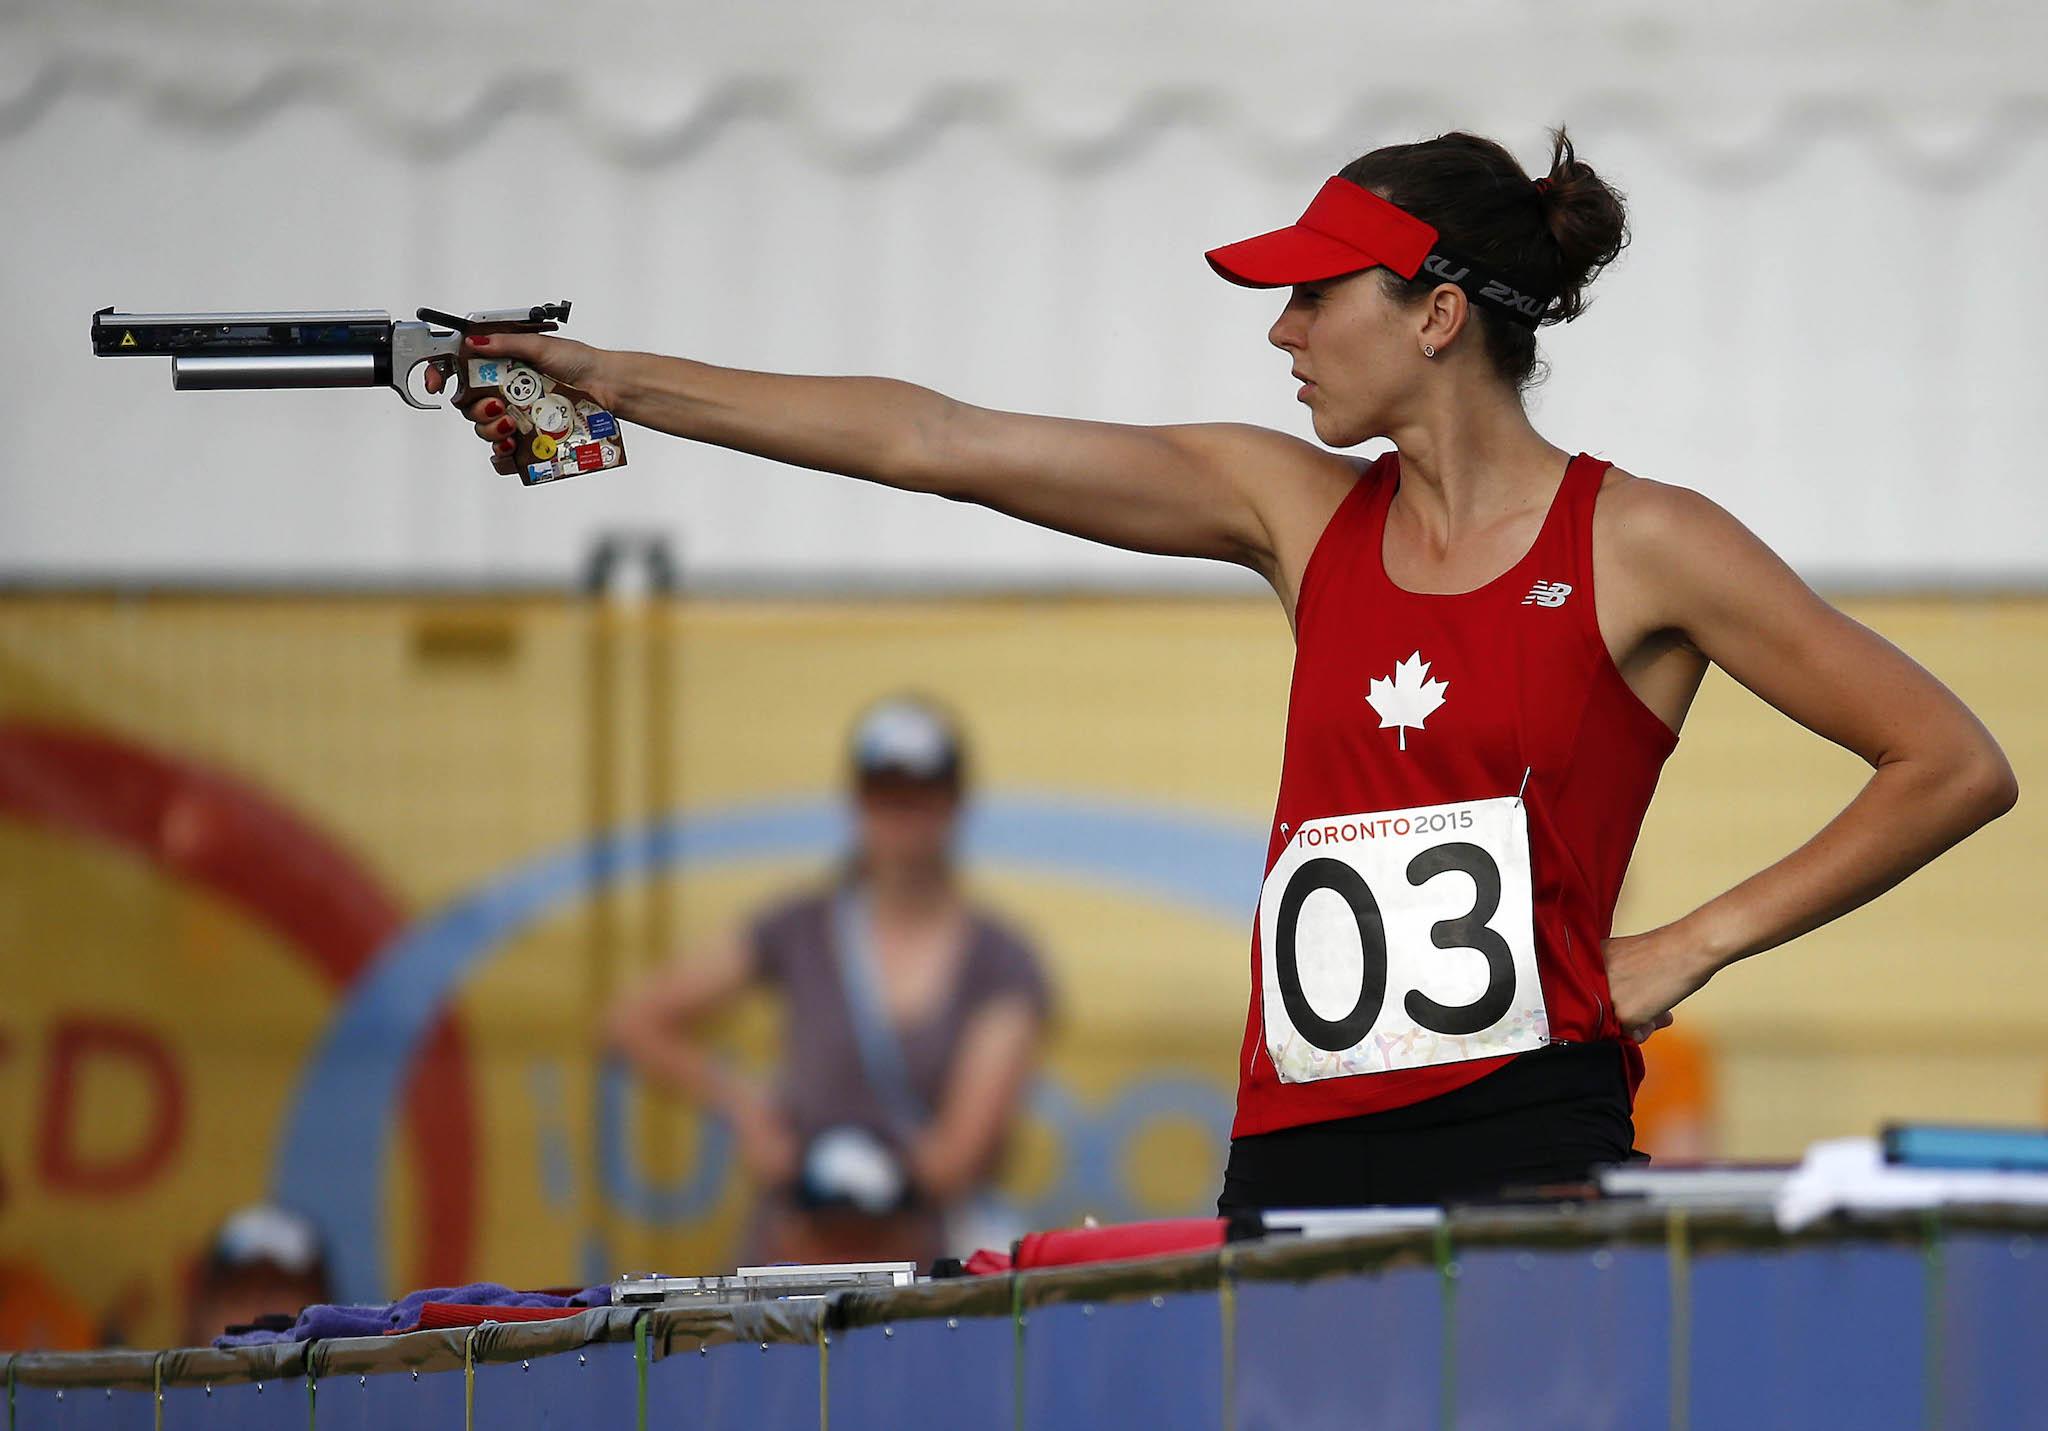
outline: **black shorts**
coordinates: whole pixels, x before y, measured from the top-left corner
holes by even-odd
[[[1632,1151],[1633,1128],[1621,1047],[1615,1042],[1552,1045],[1524,1054],[1473,1083],[1415,1105],[1233,1138],[1217,1207],[1220,1216],[1277,1208],[1429,1204],[1494,1196],[1506,1188],[1583,1180],[1594,1165],[1643,1160]]]

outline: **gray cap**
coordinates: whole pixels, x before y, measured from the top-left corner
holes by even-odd
[[[916,696],[890,697],[868,708],[856,722],[852,739],[852,765],[856,776],[895,775],[936,782],[957,783],[961,778],[964,755],[961,738],[952,717],[934,704]]]
[[[256,1204],[242,1208],[228,1218],[216,1233],[208,1256],[215,1269],[226,1270],[266,1263],[294,1276],[323,1272],[325,1261],[321,1239],[314,1223],[297,1212],[271,1204]]]

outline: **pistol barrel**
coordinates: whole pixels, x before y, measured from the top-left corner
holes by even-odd
[[[315,353],[282,352],[222,355],[173,355],[172,360],[173,387],[177,390],[210,390],[382,386],[390,381],[389,353],[367,352]]]

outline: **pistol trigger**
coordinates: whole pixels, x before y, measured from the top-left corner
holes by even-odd
[[[455,371],[454,361],[448,357],[437,356],[423,359],[402,375],[395,376],[392,385],[409,405],[419,410],[432,411],[443,406],[415,392],[415,377],[422,369],[431,368],[440,373],[445,381],[443,391],[452,394],[452,384]]]

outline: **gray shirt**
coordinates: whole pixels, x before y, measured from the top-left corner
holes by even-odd
[[[834,944],[834,885],[802,892],[771,905],[755,919],[748,932],[747,945],[753,979],[777,991],[784,1007],[780,1102],[794,1134],[803,1143],[831,1127],[849,1124],[865,1128],[900,1151],[903,1141],[885,1097],[872,1086],[860,1050]],[[894,1029],[909,1085],[928,1122],[940,1105],[967,1026],[981,1009],[1008,995],[1022,995],[1043,1019],[1052,1013],[1049,987],[1035,951],[1019,933],[983,908],[968,907],[968,941],[951,988],[928,1019]]]

